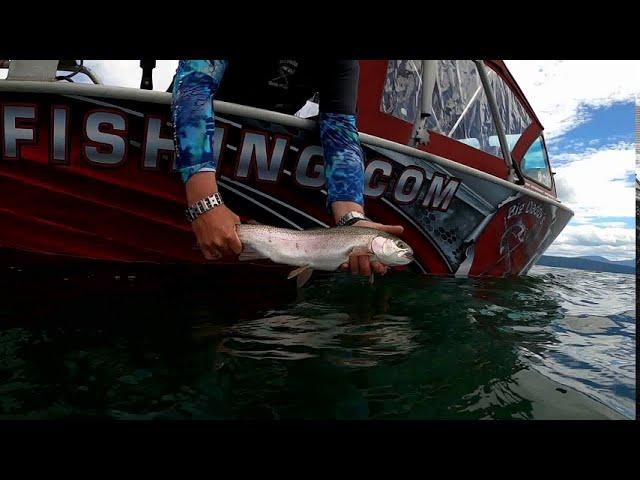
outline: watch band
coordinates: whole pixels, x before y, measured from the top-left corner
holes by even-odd
[[[347,213],[340,218],[336,224],[337,227],[344,226],[350,226],[360,220],[369,220],[363,213],[356,211],[352,211]]]
[[[224,203],[221,196],[219,192],[217,192],[209,196],[196,202],[190,206],[186,209],[185,214],[187,221],[192,222],[200,216],[210,210]]]

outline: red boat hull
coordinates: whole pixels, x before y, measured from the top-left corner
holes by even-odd
[[[84,95],[58,95],[50,93],[0,92],[0,140],[3,145],[0,172],[0,245],[9,251],[121,262],[184,263],[206,263],[183,216],[185,205],[183,186],[174,170],[168,104]],[[571,212],[539,194],[462,169],[443,165],[387,148],[364,143],[367,170],[366,211],[376,221],[405,226],[405,239],[414,247],[418,271],[444,275],[504,275],[525,273],[570,220]],[[322,152],[315,131],[221,113],[217,121],[215,145],[220,145],[218,178],[227,204],[243,218],[291,228],[311,228],[330,224],[321,170]]]

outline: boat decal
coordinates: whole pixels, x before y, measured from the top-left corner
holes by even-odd
[[[241,197],[258,206],[262,209],[267,211],[273,215],[279,218],[290,225],[299,230],[303,230],[303,228],[297,224],[293,222],[286,217],[282,215],[256,200],[250,196],[243,193],[234,188],[227,184],[223,181],[218,181],[219,185],[225,189],[232,192]]]
[[[416,223],[413,219],[391,202],[383,197],[381,201],[394,210],[403,217],[407,221],[414,226],[417,230],[425,239],[431,243],[436,250],[440,250],[439,246],[433,242],[432,237],[428,233],[424,231],[422,227]],[[423,273],[425,272],[424,268],[416,259],[415,263],[422,269]],[[446,258],[443,254],[443,259],[448,263]],[[447,266],[451,269],[450,265]],[[441,254],[444,252],[440,252]]]
[[[367,147],[404,166],[419,165],[431,175],[437,172],[447,177],[454,178],[462,178],[463,175],[459,173],[454,174],[444,167],[427,161],[396,152],[381,147],[369,146]],[[495,209],[494,205],[473,189],[468,182],[460,182],[458,194],[461,198],[472,197],[468,202],[472,207],[477,209],[485,215],[488,214]]]
[[[306,218],[323,227],[330,227],[325,223],[310,215],[296,208],[291,205],[286,203],[259,190],[253,188],[243,183],[238,182],[231,179],[225,176],[219,177],[226,182],[231,183],[235,185],[259,195],[272,201],[289,209]]]

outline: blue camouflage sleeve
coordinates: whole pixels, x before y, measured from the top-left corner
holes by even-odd
[[[322,112],[319,119],[320,133],[325,162],[325,175],[328,195],[327,206],[336,201],[350,201],[363,205],[364,177],[364,158],[358,135],[355,115]]]
[[[215,119],[213,108],[213,98],[218,88],[227,65],[227,60],[180,60],[177,70],[172,95],[172,115],[174,130],[174,140],[176,152],[176,167],[185,183],[194,174],[201,171],[215,171],[217,165],[214,156],[213,144]]]

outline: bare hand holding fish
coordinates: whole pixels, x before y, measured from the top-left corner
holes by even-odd
[[[344,271],[350,270],[353,275],[361,274],[369,276],[375,272],[381,275],[387,274],[388,267],[378,262],[373,261],[367,256],[351,255],[348,262],[341,265],[340,269]],[[398,236],[402,234],[404,230],[403,226],[395,225],[387,225],[366,220],[362,220],[355,223],[353,226],[371,228],[383,231],[393,235]]]
[[[357,226],[299,231],[262,225],[238,224],[236,230],[243,245],[243,250],[239,258],[242,261],[268,258],[274,262],[298,267],[290,273],[289,278],[297,276],[297,286],[302,286],[310,277],[313,270],[333,271],[349,261],[349,257],[355,255],[370,256],[372,262],[378,262],[390,266],[406,265],[413,261],[413,250],[403,241],[391,234],[377,229]],[[373,280],[373,273],[369,279]]]

